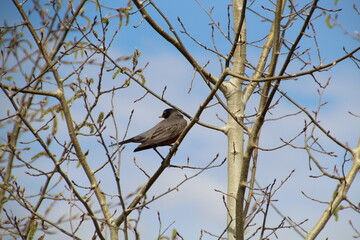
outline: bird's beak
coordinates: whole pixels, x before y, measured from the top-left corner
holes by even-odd
[[[165,118],[162,116],[162,115],[158,117],[160,118]]]

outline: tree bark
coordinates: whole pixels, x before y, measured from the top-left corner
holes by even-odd
[[[240,239],[236,235],[236,197],[242,164],[244,144],[244,132],[241,126],[234,120],[232,116],[228,115],[227,129],[228,145],[228,194],[227,198],[228,218],[228,240]],[[244,0],[233,0],[233,7],[234,29],[240,29],[240,34],[238,39],[234,39],[236,46],[233,59],[232,71],[243,76],[245,72],[246,50],[246,27],[245,20],[241,22],[243,10]],[[245,105],[243,101],[242,80],[238,78],[232,77],[228,83],[227,90],[224,94],[226,98],[228,109],[237,117],[238,121],[242,121],[242,117],[244,113]],[[242,27],[238,25],[242,23]],[[237,34],[235,31],[235,38]]]

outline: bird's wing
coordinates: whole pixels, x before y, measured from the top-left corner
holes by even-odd
[[[163,121],[158,124],[155,129],[151,136],[144,142],[140,145],[146,146],[147,145],[152,145],[161,144],[167,141],[178,137],[186,126],[187,122],[183,119],[180,119],[174,122],[173,119],[170,125],[168,121]]]
[[[152,128],[147,131],[129,139],[123,141],[116,144],[112,144],[111,146],[119,144],[120,145],[125,144],[131,142],[141,143],[140,148],[150,148],[154,146],[160,145],[167,141],[178,137],[187,124],[186,120],[182,118],[176,120],[168,118],[160,122]]]

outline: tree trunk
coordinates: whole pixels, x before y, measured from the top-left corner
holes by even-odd
[[[228,145],[228,190],[227,205],[229,213],[228,218],[229,229],[228,230],[228,240],[240,239],[236,234],[236,218],[239,216],[236,213],[236,198],[242,164],[244,144],[244,133],[242,128],[229,114],[227,123],[228,129],[227,128]],[[243,101],[242,80],[237,78],[231,78],[226,90],[225,96],[227,100],[227,106],[232,113],[237,117],[238,121],[242,121],[242,117],[244,113],[245,105]],[[232,71],[244,76],[245,69],[246,53],[246,47],[245,43],[246,35],[246,27],[245,22],[242,25],[240,34],[234,54],[233,60]],[[243,0],[234,0],[233,3],[234,29],[239,29],[238,27],[240,23],[243,5]],[[234,34],[236,37],[236,32]]]

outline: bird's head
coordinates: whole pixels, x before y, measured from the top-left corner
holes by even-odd
[[[161,116],[160,117],[160,118],[164,118],[166,119],[170,117],[170,116],[174,116],[177,115],[181,116],[181,115],[176,109],[170,108],[165,110],[164,110]]]

